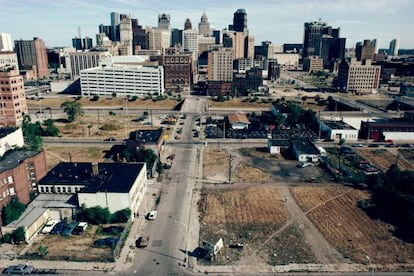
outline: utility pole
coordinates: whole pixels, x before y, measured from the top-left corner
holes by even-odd
[[[320,140],[321,138],[321,110],[319,110],[319,117],[318,115],[319,119],[318,117],[319,123],[319,131],[318,136]]]
[[[229,184],[231,184],[231,171],[232,167],[231,163],[232,161],[232,157],[230,153],[229,158],[229,176],[228,174],[229,180]]]

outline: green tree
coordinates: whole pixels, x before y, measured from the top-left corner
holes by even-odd
[[[78,219],[84,221],[88,222],[95,225],[109,223],[111,219],[111,215],[108,208],[103,208],[99,206],[92,207],[87,209],[84,205],[83,207],[82,205],[81,210],[78,214]]]
[[[65,102],[61,104],[61,108],[63,108],[65,113],[67,114],[69,123],[70,122],[73,122],[78,117],[83,115],[84,114],[81,103],[77,101],[65,101]]]
[[[112,223],[126,223],[129,219],[131,215],[131,210],[128,208],[127,208],[117,211],[112,215],[111,220]]]
[[[14,243],[18,243],[25,242],[25,231],[23,226],[19,227],[15,230],[13,231],[12,236],[12,240]]]
[[[21,214],[25,211],[26,208],[24,204],[18,201],[17,197],[13,197],[11,201],[2,209],[2,217],[3,225],[6,225],[15,220],[19,218]]]
[[[45,246],[40,245],[37,250],[39,255],[42,257],[44,257],[49,253],[48,248],[49,247]]]
[[[41,136],[42,132],[42,129],[39,122],[35,123],[31,123],[31,117],[27,114],[23,115],[22,130],[26,147],[30,150],[39,151],[41,150],[43,142],[43,140]]]
[[[47,136],[56,137],[60,135],[60,131],[54,124],[54,120],[50,119],[48,119],[44,121],[43,124],[45,127],[42,132],[43,136]]]

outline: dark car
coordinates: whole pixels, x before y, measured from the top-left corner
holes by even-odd
[[[66,225],[61,234],[63,236],[70,236],[73,230],[77,227],[78,223],[75,221],[73,221]]]
[[[58,234],[62,233],[62,232],[64,229],[67,223],[66,217],[65,219],[64,219],[55,225],[53,229],[51,230],[50,234]]]
[[[112,137],[110,137],[103,140],[107,142],[110,141],[116,141],[116,139]]]
[[[119,235],[124,231],[124,227],[120,226],[107,226],[109,227],[104,227],[102,230],[103,233],[111,235]]]
[[[114,248],[120,239],[113,237],[108,237],[106,238],[100,239],[95,241],[94,244],[94,246],[99,247],[107,247]]]
[[[150,238],[148,237],[150,236],[143,236],[139,237],[136,241],[136,247],[141,248],[147,247],[149,243]]]
[[[19,264],[17,265],[13,265],[6,268],[3,272],[5,274],[21,274],[19,275],[28,274],[32,274],[34,271],[34,267],[23,264]]]

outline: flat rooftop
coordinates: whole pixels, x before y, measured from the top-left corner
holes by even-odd
[[[308,154],[312,154],[316,155],[320,154],[319,150],[307,139],[293,139],[292,142],[298,151],[298,152]]]
[[[9,127],[3,127],[5,128],[0,128],[0,138],[1,138],[5,137],[11,133],[12,133],[17,130],[17,128]]]
[[[330,128],[333,129],[353,130],[357,130],[355,128],[346,123],[342,121],[321,121]]]
[[[39,152],[33,151],[17,150],[13,150],[5,153],[2,158],[0,162],[0,173],[5,172],[3,171],[9,170],[15,168],[25,160],[25,159],[36,156]]]
[[[47,173],[48,174],[39,181],[39,185],[64,185],[83,186],[80,192],[87,193],[107,192],[120,193],[124,193],[129,192],[142,168],[143,170],[144,163],[99,163],[95,164],[84,162],[61,162]]]

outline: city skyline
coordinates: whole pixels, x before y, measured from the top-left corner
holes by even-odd
[[[178,0],[168,2],[143,0],[144,1],[108,0],[103,1],[93,0],[88,1],[68,0],[60,2],[43,0],[15,1],[0,0],[0,21],[1,27],[0,32],[11,34],[12,40],[29,39],[40,36],[45,42],[47,47],[70,46],[73,37],[78,36],[78,27],[80,27],[82,37],[91,37],[96,45],[95,36],[98,32],[98,24],[110,25],[110,13],[114,12],[130,14],[132,18],[137,18],[141,26],[157,26],[158,15],[164,13],[171,15],[171,27],[183,29],[186,18],[190,18],[194,29],[197,26],[204,11],[212,28],[222,30],[232,24],[233,14],[239,8],[245,9],[247,13],[247,23],[250,34],[255,37],[255,45],[259,45],[263,41],[268,40],[277,45],[285,43],[303,43],[304,23],[316,21],[320,18],[330,26],[341,29],[340,36],[347,39],[346,47],[354,47],[356,42],[366,39],[379,39],[381,48],[389,48],[389,44],[392,39],[399,39],[400,48],[410,49],[414,47],[414,36],[409,34],[414,25],[410,12],[414,7],[414,1],[402,0],[394,3],[384,0],[344,0],[334,1],[324,0],[314,1],[298,0],[292,1],[284,0],[238,1],[234,3],[226,3],[226,7],[221,7],[222,1],[212,0],[201,4],[194,1]]]

